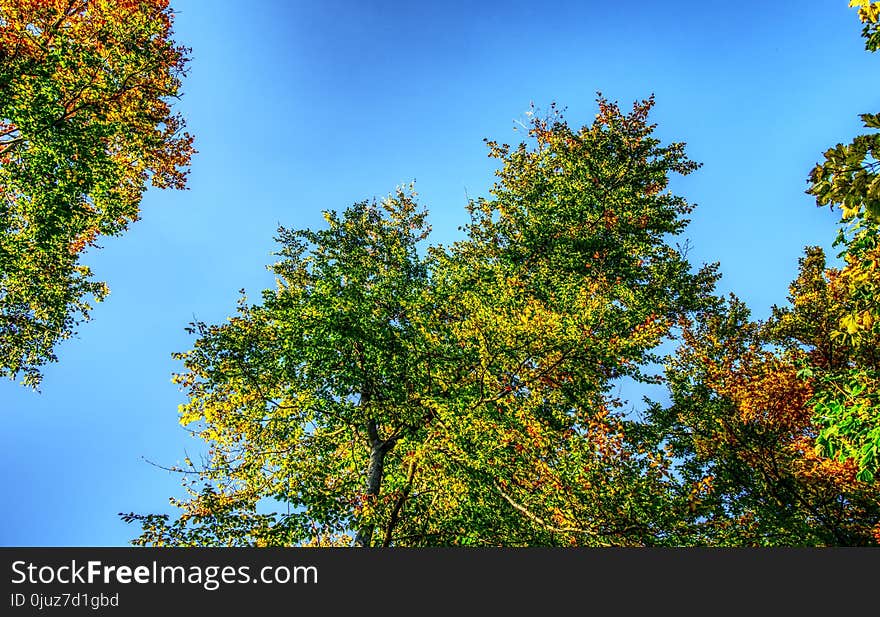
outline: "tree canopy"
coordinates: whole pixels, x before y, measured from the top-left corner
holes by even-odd
[[[181,116],[171,110],[171,101],[179,95],[188,50],[171,40],[173,14],[166,0],[1,0],[0,5],[0,374],[36,387],[40,380],[40,366],[55,359],[55,344],[71,336],[78,323],[89,318],[90,302],[103,300],[109,289],[95,278],[80,257],[103,236],[120,234],[139,217],[139,207],[147,182],[158,188],[183,188],[193,147]]]
[[[818,206],[838,207],[841,212],[840,228],[834,245],[842,247],[840,255],[845,261],[844,268],[827,272],[829,297],[826,303],[835,321],[835,327],[828,335],[843,352],[836,357],[834,363],[811,363],[803,370],[817,385],[813,402],[817,420],[821,427],[817,443],[824,453],[841,461],[851,459],[857,462],[861,479],[872,480],[880,468],[880,360],[877,353],[880,336],[880,267],[880,121],[880,113],[863,113],[861,118],[868,132],[856,137],[848,144],[839,143],[825,152],[823,161],[811,171],[809,193],[815,196]],[[874,53],[880,45],[880,2],[853,0],[850,5],[859,7],[858,16],[864,24],[863,33],[866,49]]]
[[[156,546],[860,546],[880,544],[880,145],[880,113],[862,113],[863,134],[829,148],[809,174],[807,191],[819,206],[839,210],[836,266],[820,247],[806,246],[785,300],[760,321],[737,295],[718,295],[719,264],[691,264],[683,237],[694,205],[670,189],[670,179],[697,171],[682,142],[659,140],[652,122],[653,96],[625,108],[599,94],[595,120],[577,128],[557,106],[528,112],[527,136],[514,145],[486,139],[489,156],[497,163],[496,181],[486,195],[469,201],[460,237],[449,245],[431,244],[427,212],[411,184],[384,197],[325,212],[321,229],[278,228],[274,286],[252,301],[243,292],[233,316],[221,323],[192,322],[193,348],[173,355],[184,367],[173,378],[186,395],[178,419],[198,442],[199,453],[173,469],[183,477],[184,497],[170,499],[175,513],[120,514],[142,529],[133,544]],[[38,387],[42,368],[109,290],[93,276],[83,257],[103,237],[123,234],[138,217],[146,187],[185,189],[194,140],[171,105],[179,96],[190,50],[173,41],[173,12],[167,0],[0,0],[0,375]],[[880,49],[880,1],[854,0],[867,52]],[[662,391],[630,402],[622,389]]]
[[[241,304],[238,314],[224,325],[195,324],[196,348],[180,356],[188,369],[177,378],[190,394],[180,420],[208,444],[208,457],[201,465],[188,460],[189,499],[177,503],[182,515],[125,515],[144,524],[143,544],[167,544],[552,545],[669,544],[679,540],[664,524],[673,515],[668,496],[672,460],[661,450],[646,450],[628,435],[625,413],[612,391],[621,378],[654,383],[649,365],[660,357],[653,351],[688,314],[713,305],[714,265],[695,272],[670,239],[682,231],[691,205],[666,189],[670,174],[694,171],[680,143],[661,145],[647,119],[653,100],[638,102],[628,114],[601,97],[596,122],[575,131],[554,108],[548,119],[533,118],[529,141],[515,148],[489,141],[490,154],[502,163],[491,197],[472,201],[465,239],[449,247],[432,246],[421,258],[415,246],[426,237],[425,223],[412,194],[400,191],[380,204],[357,203],[342,214],[327,212],[327,231],[280,231],[279,289],[265,292],[260,305]],[[275,500],[286,513],[259,513],[264,500]]]

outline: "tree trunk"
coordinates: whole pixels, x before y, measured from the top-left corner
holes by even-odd
[[[366,498],[367,502],[375,502],[378,498],[380,492],[383,473],[384,460],[386,453],[395,445],[393,440],[382,441],[379,437],[375,420],[370,420],[367,427],[371,443],[371,452],[368,470]],[[375,526],[371,523],[366,523],[361,525],[357,532],[354,542],[355,546],[370,547]]]

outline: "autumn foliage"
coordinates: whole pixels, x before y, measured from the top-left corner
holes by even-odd
[[[184,188],[193,145],[182,118],[171,110],[171,102],[179,93],[188,51],[171,40],[173,15],[166,0],[1,0],[0,11],[0,275],[0,374],[14,378],[22,374],[26,383],[36,385],[40,379],[39,366],[53,359],[57,341],[70,337],[77,322],[88,318],[90,298],[99,301],[108,293],[105,285],[92,279],[90,269],[81,263],[81,255],[102,236],[121,234],[138,217],[141,198],[147,183],[160,188]]]
[[[326,212],[327,230],[280,231],[279,288],[264,292],[262,304],[241,304],[238,315],[223,325],[194,324],[198,339],[178,379],[190,395],[180,420],[208,445],[207,459],[185,463],[189,499],[174,502],[181,516],[129,514],[144,526],[141,544],[353,544],[363,546],[493,545],[626,546],[677,544],[688,541],[686,528],[676,529],[674,462],[664,448],[637,440],[614,389],[620,378],[653,384],[660,378],[648,370],[658,344],[686,317],[713,304],[714,265],[694,271],[669,239],[684,230],[691,205],[666,189],[670,174],[694,171],[681,143],[661,144],[647,119],[654,100],[638,101],[628,113],[601,97],[593,124],[573,130],[555,108],[544,118],[533,113],[529,142],[515,148],[489,141],[489,153],[502,163],[490,197],[471,201],[465,238],[449,247],[430,246],[422,258],[416,248],[426,237],[425,217],[411,192],[401,190],[379,204],[358,203],[341,213]],[[259,512],[266,499],[276,500],[284,509],[274,514]]]
[[[530,110],[520,144],[485,141],[498,172],[487,195],[468,201],[462,235],[449,246],[429,244],[428,215],[412,186],[398,188],[385,198],[325,212],[322,229],[278,228],[274,286],[253,302],[243,295],[234,315],[221,324],[193,322],[193,348],[174,355],[183,367],[173,378],[187,396],[178,419],[200,444],[199,453],[173,468],[183,477],[183,496],[171,499],[174,513],[124,514],[122,519],[141,525],[138,545],[469,546],[859,546],[880,544],[880,306],[877,301],[880,278],[880,114],[862,114],[866,133],[828,149],[808,178],[817,204],[840,210],[840,264],[831,267],[822,249],[807,246],[786,302],[758,321],[739,298],[717,296],[718,264],[691,265],[682,237],[694,206],[671,189],[671,179],[698,170],[681,143],[660,140],[651,121],[653,96],[625,108],[599,94],[594,119],[580,127],[570,125],[562,109]],[[173,11],[166,0],[0,0],[0,374],[36,387],[42,367],[107,291],[82,260],[102,237],[121,234],[137,219],[146,187],[185,189],[194,140],[171,105],[180,94],[189,51],[173,40]],[[867,50],[877,50],[880,2],[855,0]],[[624,387],[652,390],[639,404],[624,399]]]
[[[661,143],[649,121],[653,97],[625,110],[600,95],[594,122],[573,129],[555,105],[543,114],[532,108],[527,138],[515,146],[488,140],[489,155],[500,163],[490,195],[469,201],[464,237],[451,245],[421,247],[428,236],[426,216],[410,186],[377,203],[360,202],[342,212],[325,212],[326,230],[279,231],[278,286],[253,305],[242,298],[237,315],[222,325],[192,324],[197,339],[176,379],[189,396],[179,419],[207,448],[205,458],[180,466],[188,497],[171,501],[178,514],[124,514],[122,519],[142,525],[138,545],[475,546],[860,546],[880,543],[880,485],[877,481],[877,359],[875,166],[872,137],[830,150],[810,178],[819,203],[843,207],[845,263],[832,269],[819,248],[808,247],[786,302],[765,321],[755,321],[743,301],[716,296],[717,264],[693,268],[676,239],[685,228],[693,205],[669,190],[670,176],[696,171],[681,142]],[[666,396],[634,408],[618,395],[622,382],[666,387]],[[874,4],[860,14],[874,16]]]

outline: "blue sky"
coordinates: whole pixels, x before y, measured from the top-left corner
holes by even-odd
[[[386,195],[398,185],[415,180],[421,203],[429,207],[434,243],[457,239],[467,198],[488,194],[495,162],[487,158],[483,137],[514,143],[522,136],[513,130],[532,102],[545,109],[552,100],[566,107],[569,123],[578,126],[593,120],[596,90],[625,106],[654,92],[657,102],[653,116],[660,139],[687,142],[690,157],[704,164],[697,173],[674,181],[673,188],[698,206],[686,235],[692,243],[691,262],[721,261],[721,292],[735,291],[763,318],[773,303],[783,303],[803,245],[831,246],[837,218],[804,194],[806,175],[826,148],[859,132],[858,113],[880,110],[876,73],[880,58],[864,51],[857,17],[845,0],[718,3],[690,1],[640,2],[303,2],[171,0],[177,10],[176,39],[194,50],[179,109],[186,117],[200,153],[194,158],[188,192],[147,191],[141,217],[123,237],[105,239],[85,260],[112,291],[76,337],[58,348],[60,363],[47,367],[40,394],[0,381],[0,462],[6,485],[0,507],[0,545],[123,545],[139,531],[119,521],[116,513],[168,511],[167,498],[180,492],[179,478],[144,461],[172,465],[200,447],[176,422],[177,406],[184,399],[169,378],[180,366],[170,356],[193,343],[183,328],[194,318],[217,323],[233,312],[240,287],[254,299],[274,282],[264,267],[271,262],[276,226],[319,227],[322,209],[342,209],[356,201]]]

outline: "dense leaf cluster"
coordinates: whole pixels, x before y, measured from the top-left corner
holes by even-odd
[[[183,188],[193,147],[181,117],[170,110],[170,101],[178,95],[187,51],[171,40],[172,14],[165,0],[0,0],[0,374],[36,387],[40,380],[40,366],[55,359],[55,344],[71,336],[78,322],[89,318],[90,302],[103,299],[108,292],[104,283],[94,280],[89,268],[80,262],[82,253],[102,236],[121,234],[138,216],[144,186]]]
[[[462,238],[450,246],[426,245],[430,229],[413,187],[400,188],[383,200],[326,212],[324,229],[279,229],[275,287],[254,304],[242,295],[236,314],[223,324],[193,323],[194,347],[176,356],[185,368],[174,378],[188,396],[179,418],[204,447],[204,455],[181,466],[187,497],[172,500],[178,514],[125,514],[122,519],[142,525],[139,545],[574,546],[671,546],[868,545],[880,543],[880,288],[880,114],[862,114],[866,133],[829,149],[808,180],[818,205],[840,209],[841,268],[829,268],[821,248],[807,247],[786,303],[764,321],[754,321],[742,300],[716,295],[717,265],[692,266],[678,242],[693,206],[669,189],[670,178],[697,170],[680,143],[661,143],[648,119],[654,98],[638,102],[627,112],[600,95],[594,122],[574,129],[554,105],[544,117],[531,110],[527,140],[515,146],[488,140],[489,155],[500,164],[490,194],[470,202]],[[37,386],[41,367],[107,290],[79,259],[100,237],[122,233],[137,217],[146,185],[183,189],[193,141],[169,103],[178,93],[188,51],[171,41],[172,14],[166,0],[0,0],[0,374]],[[880,48],[880,2],[855,0],[867,50]],[[664,386],[669,397],[632,409],[620,396],[621,383]]]
[[[693,269],[673,240],[684,228],[691,205],[667,189],[670,174],[696,170],[680,143],[662,145],[647,120],[653,100],[638,102],[628,114],[600,96],[596,121],[575,131],[554,107],[546,119],[533,116],[528,142],[516,146],[487,142],[500,167],[491,196],[471,201],[464,240],[418,250],[428,231],[412,190],[399,190],[381,203],[358,203],[341,213],[326,212],[327,230],[279,232],[278,289],[265,291],[261,304],[241,303],[238,314],[223,325],[193,324],[198,339],[177,379],[190,396],[180,420],[209,446],[204,461],[186,461],[188,499],[173,501],[181,515],[124,515],[144,527],[136,545],[219,545],[502,546],[860,545],[877,543],[880,491],[862,461],[815,451],[824,426],[815,409],[824,402],[816,371],[851,371],[853,364],[873,361],[874,342],[857,343],[835,335],[851,294],[845,273],[827,269],[820,249],[809,249],[787,306],[765,323],[753,322],[741,301],[715,296],[716,265]],[[667,385],[670,403],[649,402],[641,414],[630,413],[616,394],[622,380]],[[661,355],[661,343],[678,340],[675,354]],[[284,510],[268,514],[266,503]]]

